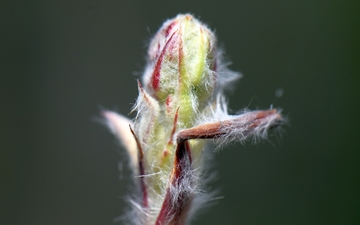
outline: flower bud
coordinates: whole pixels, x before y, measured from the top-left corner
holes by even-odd
[[[284,122],[279,112],[275,109],[251,111],[235,116],[228,115],[227,109],[222,90],[240,75],[227,69],[225,64],[221,62],[220,55],[216,48],[216,40],[214,34],[203,24],[190,15],[186,14],[167,21],[163,25],[150,43],[148,53],[148,60],[142,83],[138,82],[139,96],[133,110],[138,111],[134,122],[112,112],[103,112],[110,130],[116,135],[127,149],[138,190],[137,199],[133,202],[136,215],[132,215],[136,224],[173,225],[187,224],[203,191],[198,188],[202,185],[201,179],[205,162],[204,149],[207,139],[211,139],[218,143],[224,143],[235,140],[243,142],[251,138],[266,138],[269,130],[280,125]]]
[[[190,117],[196,110],[212,96],[215,85],[216,77],[215,69],[216,65],[216,40],[214,35],[206,26],[190,15],[179,15],[175,18],[167,21],[164,24],[159,30],[151,42],[148,51],[148,65],[144,74],[143,81],[145,88],[153,97],[166,104],[167,110],[173,112],[180,106],[180,115],[184,117],[184,113]]]

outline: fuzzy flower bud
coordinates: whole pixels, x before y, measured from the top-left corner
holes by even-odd
[[[105,111],[103,114],[111,131],[117,136],[127,150],[138,188],[138,198],[133,201],[135,215],[131,216],[135,225],[177,225],[188,224],[190,216],[196,208],[196,204],[201,196],[203,183],[201,179],[204,166],[205,155],[210,152],[205,150],[206,139],[211,139],[218,143],[225,143],[235,140],[242,142],[252,138],[266,138],[269,130],[282,124],[283,120],[280,114],[274,109],[259,111],[251,111],[238,115],[228,115],[223,95],[223,88],[240,76],[236,73],[228,70],[221,59],[221,55],[217,49],[215,36],[206,26],[190,15],[186,14],[167,21],[155,35],[149,46],[147,64],[142,81],[138,83],[139,96],[134,108],[138,112],[134,122],[112,112]]]
[[[143,80],[146,89],[153,96],[160,101],[167,101],[167,104],[171,104],[175,98],[179,98],[180,102],[199,100],[204,103],[210,96],[216,79],[214,71],[216,64],[215,58],[216,58],[215,52],[216,42],[214,35],[208,28],[190,15],[180,15],[174,19],[165,22],[153,39],[150,44],[148,54],[148,65]],[[188,97],[196,98],[194,100]]]

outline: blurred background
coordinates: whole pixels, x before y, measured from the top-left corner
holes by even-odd
[[[211,184],[211,188],[218,188],[221,199],[204,213],[197,216],[192,224],[360,224],[360,147],[359,143],[360,33],[360,1],[284,1],[166,1],[0,1],[1,43],[0,66],[0,225],[34,225],[125,224],[116,220],[127,208],[126,197],[132,187],[124,152],[109,132],[98,122],[100,110],[106,108],[127,115],[137,96],[136,80],[140,76],[144,66],[147,43],[163,22],[179,13],[190,12],[214,29],[231,62],[230,69],[242,72],[244,76],[229,95],[230,108],[235,112],[246,107],[253,109],[267,109],[271,105],[282,108],[289,121],[281,138],[274,136],[258,145],[249,143],[245,145],[235,144],[215,153],[214,168],[218,174],[218,179]]]

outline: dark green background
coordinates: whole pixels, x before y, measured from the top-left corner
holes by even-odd
[[[359,1],[263,1],[242,0],[236,1],[60,1],[0,1],[1,42],[0,79],[0,225],[48,225],[111,224],[126,208],[124,197],[131,187],[125,161],[122,174],[118,170],[118,163],[125,155],[112,136],[96,121],[102,108],[114,109],[123,114],[128,113],[137,96],[136,80],[143,69],[147,42],[164,20],[182,12],[191,12],[215,30],[232,63],[231,68],[245,74],[229,98],[231,108],[235,111],[248,106],[252,109],[264,109],[270,106],[281,107],[290,120],[279,142],[275,136],[259,145],[232,145],[215,154],[218,178],[211,186],[220,188],[219,196],[225,196],[206,212],[198,216],[193,224],[360,224],[359,114],[360,24]],[[280,87],[285,93],[279,99],[274,93]]]

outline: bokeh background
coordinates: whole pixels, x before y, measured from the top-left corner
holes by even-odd
[[[214,29],[231,62],[230,68],[245,75],[235,86],[235,90],[229,95],[230,107],[234,112],[245,107],[252,109],[267,109],[272,104],[281,108],[290,121],[281,138],[274,136],[261,144],[232,145],[214,154],[216,159],[213,166],[219,178],[211,184],[211,188],[219,188],[218,197],[224,197],[194,220],[192,224],[360,224],[360,147],[359,143],[360,25],[359,1],[310,0],[300,1],[249,1],[90,1],[0,1],[1,43],[0,66],[0,225],[35,225],[124,224],[115,220],[127,209],[125,197],[132,187],[123,150],[108,131],[97,122],[101,108],[112,109],[124,114],[128,114],[137,96],[136,80],[141,74],[145,62],[146,44],[163,22],[179,13],[191,12]]]

